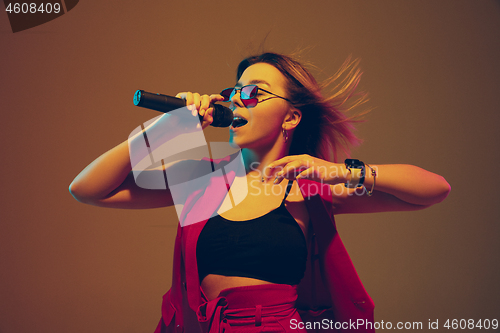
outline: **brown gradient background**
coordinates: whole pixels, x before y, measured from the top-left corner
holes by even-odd
[[[234,84],[235,67],[241,58],[257,50],[267,35],[265,49],[284,53],[306,47],[303,57],[321,69],[314,73],[321,80],[334,73],[348,55],[360,58],[364,74],[361,86],[371,95],[370,106],[374,108],[357,132],[365,141],[352,155],[372,164],[397,163],[414,164],[444,176],[453,188],[447,200],[425,211],[338,216],[338,228],[368,292],[376,302],[376,321],[422,321],[426,327],[428,320],[500,318],[499,293],[499,156],[500,6],[498,1],[447,0],[405,1],[222,1],[218,2],[170,1],[109,1],[86,0],[65,15],[39,27],[12,34],[5,12],[0,13],[1,188],[0,259],[0,332],[152,332],[160,316],[161,297],[170,287],[172,250],[177,221],[174,208],[147,210],[120,210],[99,208],[78,203],[68,192],[68,184],[90,161],[125,139],[132,130],[158,113],[133,106],[132,97],[136,89],[172,94],[186,90],[213,93]],[[227,130],[210,129],[210,140],[224,141]]]

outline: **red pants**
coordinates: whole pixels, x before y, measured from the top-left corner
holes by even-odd
[[[297,328],[296,323],[302,322],[295,306],[295,302],[297,298],[296,286],[278,284],[266,284],[260,285],[231,288],[223,290],[216,299],[204,303],[198,308],[197,315],[204,332],[219,333],[287,332],[300,333],[305,333],[306,331]],[[202,294],[206,300],[206,296]]]

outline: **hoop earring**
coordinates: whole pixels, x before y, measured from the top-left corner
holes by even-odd
[[[288,133],[283,127],[283,130],[282,130],[284,142],[287,142],[288,138]]]

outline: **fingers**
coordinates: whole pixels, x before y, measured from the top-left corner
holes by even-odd
[[[191,92],[179,92],[175,97],[183,99],[186,101],[186,105],[188,109],[188,110],[192,111],[192,115],[195,116],[197,112],[198,108],[199,105],[195,105],[195,97],[193,93]]]
[[[185,92],[181,92],[176,95],[176,97],[186,100],[187,109],[191,110],[193,115],[199,114],[203,118],[201,122],[201,127],[204,128],[211,124],[213,121],[213,108],[211,105],[216,102],[221,101],[225,98],[219,94],[205,95],[200,95],[199,93]]]
[[[197,107],[199,114],[203,117],[204,117],[207,111],[207,110],[210,106],[210,98],[208,95],[204,95],[200,96],[199,94],[195,94],[195,101],[196,99],[195,105],[199,106]]]
[[[309,156],[305,156],[302,155],[298,156],[288,156],[274,162],[267,166],[272,169],[270,173],[271,175],[278,171],[273,182],[277,184],[281,183],[285,178],[291,180],[295,179],[306,170],[308,170],[314,166],[314,160]]]
[[[333,163],[307,155],[292,155],[273,162],[268,165],[271,170],[270,174],[276,174],[274,181],[275,184],[279,184],[285,179],[293,180],[298,179],[306,179],[318,182],[326,183],[332,185],[345,182],[345,168],[344,164]]]
[[[224,100],[224,97],[222,95],[218,94],[214,94],[210,95],[211,104],[212,103],[219,102]]]
[[[210,108],[208,108],[204,113],[202,124],[202,127],[203,129],[210,125],[213,121],[213,112],[214,108],[212,107]]]
[[[277,173],[273,182],[275,184],[279,184],[285,179],[292,180],[300,178],[299,176],[305,176],[304,172],[314,169],[312,167],[308,167],[307,164],[303,165],[299,163],[289,163],[282,170]]]

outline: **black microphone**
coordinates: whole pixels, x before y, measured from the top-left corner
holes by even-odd
[[[134,105],[166,113],[186,106],[186,101],[183,99],[156,93],[152,93],[141,90],[137,90],[134,95],[133,102],[134,100]],[[217,104],[213,104],[214,109],[213,114],[213,121],[211,126],[218,127],[229,127],[233,120],[233,112],[227,107]],[[204,117],[199,116],[201,121]]]

